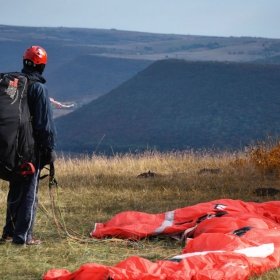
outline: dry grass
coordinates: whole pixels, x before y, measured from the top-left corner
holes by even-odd
[[[63,218],[62,222],[67,226],[69,234],[75,235],[79,239],[72,238],[56,227],[52,218],[52,210],[47,178],[41,181],[39,194],[40,208],[38,212],[34,235],[42,239],[44,245],[38,248],[30,247],[16,247],[10,244],[0,245],[0,256],[1,260],[0,279],[39,279],[48,270],[54,268],[64,268],[74,272],[83,264],[92,262],[107,265],[114,265],[132,255],[140,256],[153,261],[164,259],[179,254],[185,245],[174,240],[164,239],[143,240],[137,243],[114,239],[100,240],[89,239],[88,235],[92,231],[94,222],[104,222],[111,218],[117,213],[130,210],[142,211],[150,213],[159,213],[185,206],[222,198],[228,198],[259,202],[271,200],[279,200],[278,194],[271,196],[257,196],[253,191],[259,188],[271,188],[280,189],[280,183],[276,175],[257,168],[252,154],[222,152],[216,153],[209,151],[168,153],[147,152],[143,154],[133,155],[125,155],[108,158],[104,156],[97,156],[74,159],[63,157],[56,161],[56,178],[60,186],[56,192],[56,203]],[[4,224],[8,187],[7,183],[0,181],[0,200],[2,205],[0,212],[2,227]],[[252,279],[279,279],[279,270],[274,270],[266,274]],[[137,178],[138,174],[150,171],[157,175],[153,177]],[[76,230],[73,234],[70,229]]]

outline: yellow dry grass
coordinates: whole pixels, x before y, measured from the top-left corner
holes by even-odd
[[[65,268],[72,272],[76,270],[83,264],[92,262],[107,265],[114,265],[132,255],[140,256],[153,261],[165,259],[178,254],[183,250],[184,244],[170,239],[149,239],[138,242],[129,242],[117,239],[93,240],[88,237],[93,228],[94,222],[104,222],[110,219],[119,212],[132,210],[153,213],[159,213],[199,203],[222,198],[240,199],[244,201],[250,201],[261,202],[271,200],[279,200],[278,194],[271,196],[259,196],[253,191],[259,188],[271,188],[280,189],[280,183],[276,173],[264,172],[259,166],[253,151],[249,154],[225,152],[203,151],[195,152],[191,151],[166,153],[150,152],[134,155],[130,154],[118,155],[110,158],[103,156],[93,156],[81,158],[73,158],[61,157],[56,162],[56,176],[59,186],[55,191],[56,211],[66,229],[58,229],[52,218],[52,208],[47,179],[42,180],[40,184],[39,197],[40,206],[38,210],[34,235],[43,241],[43,247],[16,247],[11,244],[0,245],[0,257],[1,261],[0,274],[0,279],[40,279],[45,272],[53,268]],[[0,200],[2,206],[0,210],[0,220],[4,227],[8,183],[0,180]],[[277,269],[266,274],[252,279],[279,279],[279,273]],[[136,177],[140,174],[150,171],[157,175],[153,177]],[[41,174],[47,174],[46,170]]]

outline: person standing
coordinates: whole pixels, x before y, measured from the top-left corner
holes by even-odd
[[[40,172],[43,167],[48,164],[52,164],[56,160],[56,155],[54,150],[56,145],[56,138],[57,134],[54,122],[53,115],[47,88],[45,84],[46,81],[42,75],[47,63],[47,53],[41,46],[31,46],[25,52],[23,56],[23,68],[21,72],[25,75],[36,78],[36,80],[30,87],[27,93],[28,105],[30,112],[32,121],[33,133],[35,144],[34,150],[35,158],[34,165],[35,171],[32,175],[28,175],[27,180],[21,181],[9,181],[9,189],[7,201],[6,223],[3,229],[1,242],[12,241],[14,245],[42,245],[41,240],[34,238],[32,234],[34,226],[38,201],[38,192]]]

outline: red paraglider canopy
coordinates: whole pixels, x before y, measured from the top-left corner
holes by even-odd
[[[167,235],[179,239],[186,238],[186,246],[182,252],[168,260],[160,260],[154,263],[142,258],[133,256],[114,266],[104,266],[96,264],[84,264],[75,272],[71,273],[63,269],[56,269],[48,271],[43,277],[44,280],[54,280],[92,279],[99,280],[112,279],[116,280],[123,279],[144,279],[189,280],[193,279],[200,280],[220,279],[237,280],[247,279],[253,275],[260,275],[269,270],[280,266],[280,201],[271,201],[263,203],[245,202],[238,200],[223,199],[190,206],[159,214],[151,214],[140,212],[121,212],[105,223],[96,223],[90,235],[94,238],[100,238],[113,237],[139,240],[148,236],[161,235]]]

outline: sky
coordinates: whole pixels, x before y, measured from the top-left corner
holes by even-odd
[[[0,0],[1,7],[0,12],[0,24],[22,26],[53,27],[78,27],[82,28],[115,29],[122,30],[169,34],[174,34],[216,36],[228,37],[230,36],[239,37],[243,36],[253,37],[280,38],[280,0],[43,0],[21,0],[11,1]]]

